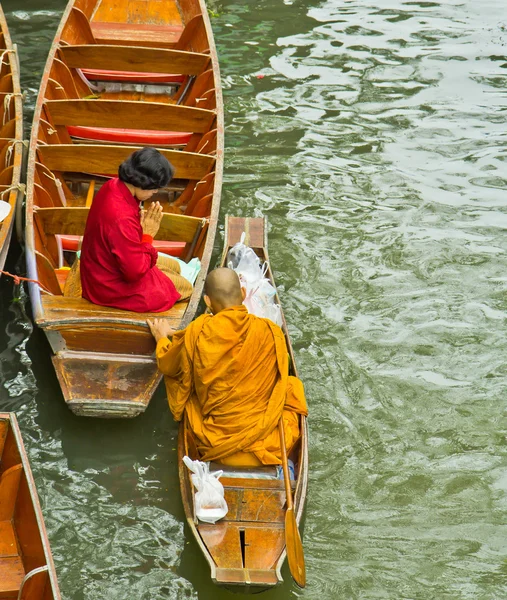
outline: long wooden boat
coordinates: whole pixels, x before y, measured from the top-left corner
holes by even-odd
[[[22,188],[20,180],[23,157],[23,130],[22,97],[20,85],[18,56],[16,48],[12,44],[4,14],[0,4],[0,199],[2,203],[0,207],[0,272],[4,267],[12,234],[17,207],[21,205]],[[3,202],[10,204],[10,209]],[[4,216],[8,209],[8,214]]]
[[[199,459],[195,441],[187,422],[183,419],[179,429],[178,448],[179,474],[182,499],[187,522],[211,569],[211,577],[214,583],[245,593],[254,593],[266,590],[282,582],[281,569],[286,556],[284,524],[286,495],[283,480],[279,480],[276,467],[248,468],[235,468],[214,463],[209,466],[211,471],[224,469],[224,475],[220,478],[225,490],[225,497],[229,510],[225,518],[212,525],[197,520],[194,508],[194,492],[190,478],[190,472],[181,459],[186,455],[194,460]],[[222,264],[226,266],[227,251],[240,240],[242,232],[246,233],[245,244],[253,248],[263,262],[268,262],[267,274],[274,286],[267,250],[266,221],[262,218],[248,218],[226,217],[226,234]],[[306,418],[301,416],[300,424],[301,436],[289,455],[295,466],[295,479],[292,483],[294,508],[297,524],[301,520],[306,498],[308,479],[308,439]],[[283,328],[290,357],[292,375],[297,375],[293,351],[284,317]]]
[[[29,277],[40,282],[29,284],[34,321],[44,330],[54,353],[53,362],[67,405],[78,415],[106,417],[133,417],[144,411],[160,380],[153,354],[155,346],[145,320],[149,315],[98,306],[63,294],[67,263],[82,237],[90,204],[103,182],[116,173],[119,165],[133,151],[146,145],[158,148],[175,167],[175,179],[153,199],[161,202],[165,213],[154,246],[187,261],[197,256],[203,263],[190,300],[178,303],[171,310],[157,315],[166,317],[176,329],[183,327],[195,316],[215,239],[221,191],[223,156],[223,110],[218,62],[207,11],[203,0],[71,0],[66,8],[47,61],[34,114],[27,173],[26,230],[26,258]]]
[[[0,413],[0,598],[18,600],[60,600],[60,595],[54,565],[35,485],[17,421],[14,413]]]

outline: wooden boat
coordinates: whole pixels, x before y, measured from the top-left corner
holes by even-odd
[[[20,86],[18,57],[17,52],[11,41],[5,17],[0,4],[0,199],[3,203],[0,207],[0,272],[4,267],[12,234],[17,207],[21,205],[22,188],[20,180],[23,157],[23,131],[22,98]],[[5,217],[8,207],[3,202],[9,203],[10,209]]]
[[[275,467],[250,468],[235,468],[214,463],[209,466],[211,471],[223,469],[225,474],[220,478],[224,488],[229,511],[226,517],[213,525],[198,521],[195,516],[194,497],[189,469],[185,466],[182,459],[186,454],[193,460],[199,459],[193,434],[184,418],[180,426],[178,444],[179,475],[182,499],[187,522],[210,567],[213,582],[237,592],[255,593],[272,587],[282,582],[281,569],[286,556],[284,523],[286,495],[283,480],[279,480]],[[227,217],[226,222],[226,237],[221,265],[226,266],[227,251],[240,240],[242,232],[246,232],[245,244],[249,245],[260,257],[262,262],[268,262],[266,223],[264,218],[247,218]],[[297,523],[301,521],[306,497],[308,477],[307,425],[305,416],[301,416],[300,427],[302,434],[289,456],[295,466],[295,479],[292,483],[294,510]],[[297,376],[294,356],[284,318],[283,327],[291,360],[291,374]],[[267,275],[274,284],[272,272],[268,266]]]
[[[59,600],[60,596],[54,565],[35,485],[17,421],[14,413],[0,413],[0,598],[19,600]]]
[[[40,282],[29,284],[34,321],[44,330],[54,353],[53,363],[67,404],[78,415],[106,417],[133,417],[144,411],[160,380],[153,354],[155,345],[146,323],[147,316],[165,316],[175,328],[184,327],[195,315],[214,243],[221,191],[223,155],[223,111],[218,63],[206,6],[202,0],[71,0],[66,8],[47,61],[34,114],[27,173],[26,230],[26,255],[28,276]],[[103,307],[64,294],[65,269],[79,243],[94,194],[129,154],[142,146],[156,146],[175,167],[175,179],[153,199],[161,202],[165,214],[155,242],[157,248],[187,261],[198,256],[203,264],[190,299],[166,312],[150,315]]]

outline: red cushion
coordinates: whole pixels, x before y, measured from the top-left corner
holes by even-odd
[[[94,69],[81,69],[86,78],[92,81],[110,81],[133,82],[156,83],[183,83],[185,79],[184,75],[178,74],[151,73],[147,72],[146,73],[123,71],[118,71]]]
[[[137,144],[166,145],[186,145],[192,136],[192,133],[186,132],[177,132],[153,130],[122,129],[114,128],[87,127],[79,126],[68,126],[67,128],[70,135],[75,137],[110,142],[120,142]]]
[[[157,251],[168,254],[172,256],[181,256],[185,246],[185,242],[158,241],[156,239],[153,244]],[[76,252],[82,239],[82,236],[72,235],[59,235],[56,236],[61,243],[64,251]]]

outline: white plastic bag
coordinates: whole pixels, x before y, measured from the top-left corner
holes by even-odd
[[[209,464],[196,460],[192,460],[187,456],[183,456],[183,463],[192,471],[191,480],[197,491],[195,495],[195,501],[196,515],[198,519],[204,522],[213,524],[226,515],[228,511],[228,507],[224,497],[224,490],[223,486],[218,480],[224,471],[209,473]]]
[[[229,251],[227,259],[227,266],[236,271],[240,279],[242,285],[246,291],[246,296],[243,304],[247,307],[249,313],[272,320],[277,325],[282,326],[281,310],[279,305],[274,302],[276,291],[270,282],[265,276],[268,266],[266,262],[261,266],[260,260],[253,250],[244,244],[245,233],[243,233],[239,242],[232,247]]]

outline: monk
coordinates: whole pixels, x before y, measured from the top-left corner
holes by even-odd
[[[181,276],[179,263],[169,257],[160,257],[152,242],[159,229],[162,218],[162,208],[159,202],[152,202],[146,211],[141,211],[140,204],[149,200],[172,179],[173,169],[166,157],[154,148],[146,147],[131,154],[119,167],[118,177],[111,179],[101,187],[90,208],[83,239],[79,269],[83,297],[95,304],[139,312],[160,312],[168,310],[178,301],[190,297],[193,285]]]
[[[203,461],[216,461],[233,466],[252,466],[282,464],[278,423],[283,418],[286,445],[288,452],[299,436],[299,414],[308,414],[302,382],[298,378],[288,375],[288,354],[284,335],[281,329],[271,321],[248,313],[244,304],[245,291],[241,286],[238,276],[232,269],[220,268],[209,273],[205,283],[204,301],[212,313],[200,316],[183,331],[173,331],[164,319],[149,319],[148,323],[157,343],[156,353],[159,369],[164,374],[170,409],[177,422],[186,414],[191,428],[196,437],[199,452]]]

